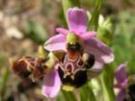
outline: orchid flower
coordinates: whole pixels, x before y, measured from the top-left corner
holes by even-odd
[[[117,71],[116,69],[115,77],[117,81],[117,84],[114,86],[119,89],[118,96],[117,94],[116,101],[135,101],[135,83],[134,82],[130,84],[130,83],[128,82],[132,80],[129,80],[128,73],[127,75],[126,69],[127,65],[126,64],[122,64],[119,66],[118,67]],[[134,76],[133,77],[134,79]]]
[[[61,61],[52,68],[52,71],[47,75],[49,76],[45,76],[45,83],[43,86],[43,90],[42,88],[43,95],[50,97],[55,97],[58,93],[63,82],[64,85],[65,84],[74,85],[75,87],[79,87],[86,83],[87,79],[87,69],[92,66],[91,70],[95,72],[99,72],[104,68],[102,68],[105,63],[109,63],[113,61],[114,57],[112,52],[110,48],[106,45],[96,38],[96,32],[92,31],[92,32],[87,31],[88,18],[87,13],[85,10],[77,8],[70,8],[67,12],[67,18],[68,28],[70,29],[58,28],[56,30],[59,34],[53,36],[45,42],[44,48],[50,52],[63,52],[67,55],[64,56],[64,60]],[[94,63],[94,67],[93,65]]]
[[[13,72],[23,79],[29,79],[35,82],[37,82],[43,80],[42,92],[44,96],[52,98],[56,96],[57,96],[58,92],[60,91],[61,85],[61,81],[59,77],[58,70],[57,72],[58,65],[55,64],[59,61],[58,60],[53,53],[49,52],[51,53],[49,53],[47,58],[41,58],[43,57],[37,58],[32,57],[28,56],[30,57],[27,56],[20,58],[15,61],[13,61],[12,68]],[[43,53],[42,51],[44,50],[41,50],[40,53]],[[45,54],[41,54],[43,55]]]
[[[60,34],[52,36],[49,40],[45,43],[44,48],[49,51],[67,51],[66,47],[67,41],[68,40],[66,40],[69,34],[72,33],[76,36],[77,36],[78,40],[80,40],[80,44],[81,43],[83,48],[85,49],[83,50],[89,54],[93,54],[95,56],[96,60],[95,66],[94,66],[93,70],[99,70],[99,72],[102,68],[104,63],[109,63],[113,61],[114,60],[114,56],[110,48],[102,42],[96,38],[96,32],[92,31],[91,32],[87,31],[88,18],[87,13],[84,9],[80,9],[75,7],[76,8],[70,8],[67,12],[67,18],[68,28],[70,29],[58,28],[55,30]]]
[[[128,84],[128,76],[125,69],[126,65],[127,64],[121,64],[118,68],[115,74],[115,75],[117,82],[116,86],[119,90],[118,97],[117,95],[116,101],[124,101],[126,94],[126,88]]]

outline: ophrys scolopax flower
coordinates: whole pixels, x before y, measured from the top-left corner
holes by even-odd
[[[88,18],[87,13],[85,10],[77,8],[70,8],[67,12],[67,18],[68,28],[70,29],[58,28],[56,30],[59,34],[53,36],[45,42],[44,47],[48,51],[57,53],[58,52],[64,52],[64,55],[62,59],[61,58],[58,64],[57,63],[57,68],[62,84],[71,85],[76,86],[74,87],[79,87],[86,83],[88,79],[87,72],[90,71],[95,74],[101,72],[102,69],[104,64],[112,62],[114,60],[114,56],[110,48],[102,42],[96,38],[96,32],[92,31],[92,32],[87,31]]]

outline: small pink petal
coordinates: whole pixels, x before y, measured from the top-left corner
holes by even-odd
[[[53,43],[61,42],[65,41],[65,36],[62,34],[59,34],[55,35],[49,38],[45,43],[45,45]]]
[[[97,60],[94,64],[94,66],[91,66],[93,67],[89,69],[87,74],[88,76],[88,78],[89,80],[93,78],[98,76],[102,71],[103,70],[103,66],[104,64],[103,63],[99,63]]]
[[[69,31],[67,29],[61,28],[56,28],[56,32],[57,32],[66,36],[67,35]]]
[[[49,51],[66,51],[66,42],[62,42],[58,43],[54,43],[50,44],[44,46],[45,49]]]
[[[56,35],[47,40],[48,41],[44,44],[44,48],[49,51],[66,51],[66,38],[63,34],[60,34]]]
[[[95,61],[95,62],[91,69],[90,70],[90,71],[97,72],[97,74],[100,73],[103,69],[103,67],[104,63],[97,61]]]
[[[126,66],[126,64],[123,64],[119,65],[116,71],[115,76],[117,81],[119,85],[124,86],[126,86],[128,82],[128,75],[126,71],[127,64]]]
[[[44,83],[42,87],[42,94],[47,97],[53,98],[57,96],[60,90],[61,86],[61,81],[57,70],[52,70],[50,73],[46,74],[44,79]]]
[[[88,18],[86,11],[82,9],[76,8],[70,8],[67,13],[67,17],[68,23],[67,21],[69,29],[72,33],[72,31],[75,32],[73,31],[80,33],[80,34],[86,32],[87,28]]]
[[[80,35],[80,37],[84,40],[89,40],[89,38],[96,37],[96,32],[85,32],[85,33]]]
[[[110,63],[114,60],[114,56],[111,49],[106,45],[100,41],[93,37],[94,38],[91,38],[84,40],[84,46],[87,52],[94,55],[97,61],[99,61],[100,64],[100,62],[103,63]]]

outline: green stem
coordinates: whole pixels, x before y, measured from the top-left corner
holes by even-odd
[[[80,100],[83,101],[96,101],[95,95],[94,94],[90,85],[87,84],[81,88],[80,93]]]
[[[91,29],[97,30],[98,26],[98,21],[101,8],[104,2],[104,0],[96,0],[95,3],[95,8],[92,14],[92,17],[89,23],[89,26],[93,28]]]
[[[113,87],[113,71],[111,67],[107,66],[101,75],[101,82],[104,96],[104,101],[115,101],[115,97]]]

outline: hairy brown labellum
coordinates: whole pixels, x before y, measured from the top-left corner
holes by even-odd
[[[68,50],[67,54],[65,54],[63,60],[59,65],[58,71],[63,84],[66,84],[71,85],[75,87],[79,87],[83,85],[87,82],[88,78],[87,74],[87,70],[91,68],[94,64],[95,63],[95,59],[94,55],[85,53],[82,48],[80,44],[78,43],[74,44],[70,44],[70,42],[67,46],[67,50]]]
[[[40,79],[44,76],[45,70],[46,68],[44,64],[45,62],[45,60],[40,58],[25,57],[24,57],[22,58],[21,58],[15,61],[13,64],[12,68],[14,72],[18,75],[23,78],[26,78],[30,76],[31,75],[36,79]]]
[[[27,68],[27,63],[24,58],[22,58],[17,60],[13,63],[12,68],[12,70],[18,75],[23,78],[24,78],[28,77],[31,73]]]

